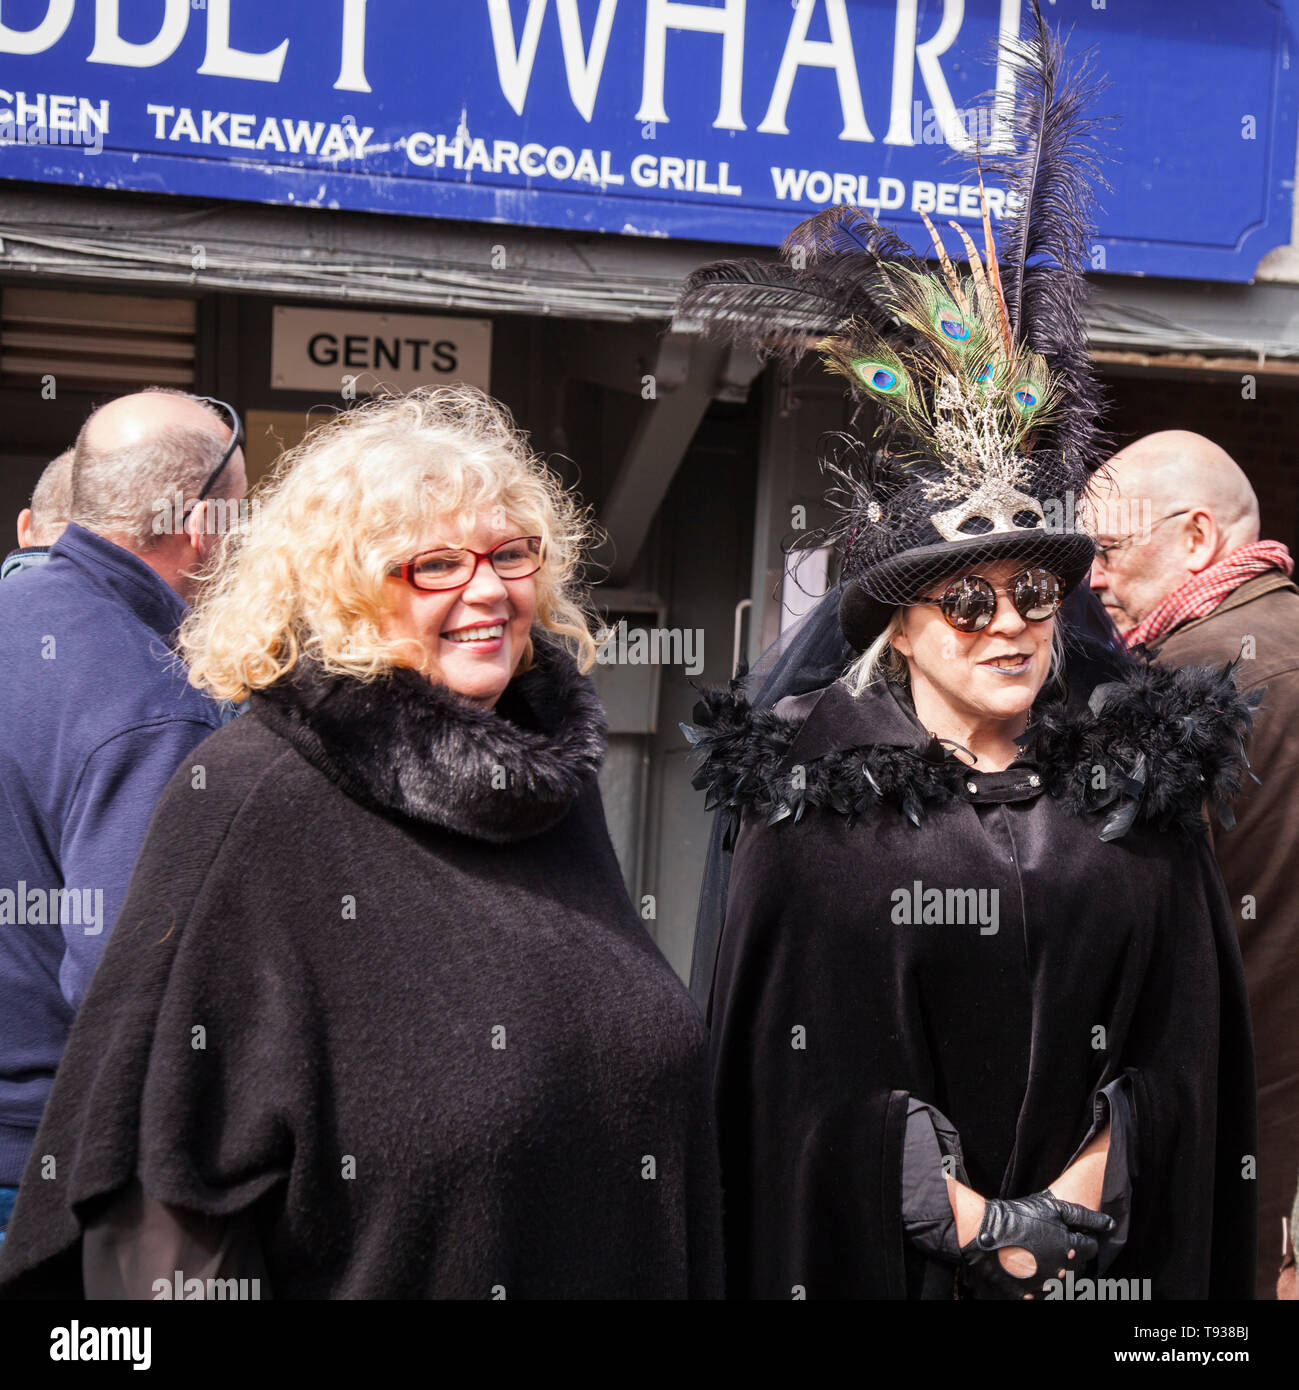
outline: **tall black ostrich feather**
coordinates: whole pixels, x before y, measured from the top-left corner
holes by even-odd
[[[836,205],[795,227],[781,248],[782,260],[728,259],[704,265],[687,277],[675,307],[676,320],[697,323],[704,331],[767,357],[796,363],[818,340],[838,331],[847,320],[857,320],[877,332],[897,331],[887,303],[882,265],[903,263],[922,270],[925,265],[896,234],[856,207]]]
[[[1104,459],[1107,445],[1098,424],[1104,412],[1104,397],[1092,371],[1087,351],[1085,309],[1097,189],[1106,189],[1096,137],[1109,122],[1086,115],[1110,84],[1095,74],[1090,52],[1070,61],[1033,0],[1028,37],[1009,40],[1002,49],[1014,73],[1014,91],[1001,93],[993,102],[997,123],[1013,142],[1013,151],[987,158],[983,166],[1018,198],[1018,206],[1000,229],[1000,259],[1009,318],[1018,338],[1043,355],[1063,387],[1064,402],[1056,432],[1057,442],[1070,459],[1092,472]]]

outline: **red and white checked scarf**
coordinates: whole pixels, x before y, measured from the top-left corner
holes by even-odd
[[[1189,580],[1165,598],[1139,623],[1123,634],[1126,645],[1132,647],[1153,642],[1184,622],[1206,616],[1245,580],[1272,569],[1280,569],[1288,576],[1294,571],[1294,562],[1286,546],[1276,541],[1262,541],[1236,548],[1219,561]]]

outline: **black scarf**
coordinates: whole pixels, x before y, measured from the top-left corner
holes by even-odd
[[[1220,668],[1138,666],[1123,679],[1097,685],[1081,710],[1057,700],[1045,705],[1020,740],[1024,763],[1033,765],[1044,790],[1078,814],[1111,810],[1098,833],[1103,841],[1121,837],[1137,819],[1197,833],[1203,829],[1203,805],[1208,799],[1224,829],[1235,824],[1229,807],[1249,766],[1244,743],[1264,691],[1239,692],[1230,665]],[[729,818],[727,848],[732,842],[745,808],[775,823],[792,815],[797,822],[809,806],[831,809],[853,820],[883,802],[890,802],[918,826],[926,804],[957,796],[970,770],[921,728],[908,702],[879,683],[856,700],[838,683],[827,688],[798,718],[751,708],[737,683],[728,690],[706,692],[684,734],[704,758],[692,784],[707,793],[706,808],[722,807]]]
[[[567,650],[533,633],[536,666],[514,679],[493,709],[475,705],[408,668],[368,681],[327,673],[315,662],[304,658],[286,678],[252,696],[251,710],[350,795],[363,804],[493,843],[509,843],[540,834],[566,815],[586,779],[598,772],[604,757],[606,721],[591,679],[580,674]]]

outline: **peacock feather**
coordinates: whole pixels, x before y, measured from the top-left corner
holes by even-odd
[[[976,159],[982,214],[982,249],[967,229],[952,221],[965,258],[953,257],[939,230],[922,212],[937,260],[923,260],[863,209],[832,207],[803,222],[785,239],[781,262],[727,261],[704,267],[688,278],[677,315],[790,364],[814,345],[828,369],[842,376],[875,414],[875,453],[894,484],[872,483],[871,502],[920,491],[935,501],[978,490],[981,481],[1012,491],[1049,475],[1071,487],[1104,458],[1101,399],[1088,360],[1083,316],[1092,193],[1097,159],[1084,111],[1098,89],[1083,65],[1071,68],[1033,0],[1026,35],[1005,48],[1016,75],[1013,90],[996,98],[1000,128],[1014,131],[1014,151],[995,161]],[[985,172],[1015,194],[998,249],[984,189]]]
[[[884,268],[879,297],[895,327],[887,335],[861,319],[852,319],[817,344],[826,367],[842,376],[896,425],[891,444],[899,459],[945,457],[961,428],[978,432],[978,445],[964,451],[970,458],[989,459],[994,440],[1007,456],[1027,449],[1051,422],[1060,396],[1043,355],[1014,344],[1007,352],[995,291],[986,277],[953,282],[945,276],[895,266]],[[898,328],[904,330],[903,346],[898,347]]]

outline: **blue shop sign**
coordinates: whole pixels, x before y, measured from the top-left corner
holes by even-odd
[[[1026,0],[322,0],[0,0],[0,176],[128,190],[757,245],[776,244],[796,221],[836,201],[861,204],[927,247],[917,212],[975,223],[978,203],[964,160],[975,140],[1000,137],[980,116],[979,97],[1009,76],[992,61],[998,37],[1020,31]],[[1096,109],[1122,118],[1107,136],[1109,184],[1093,256],[1097,270],[1246,282],[1267,250],[1291,240],[1297,109],[1290,47],[1299,0],[1046,0],[1043,7],[1077,53],[1088,46],[1111,85]],[[1005,211],[1003,189],[989,188],[994,217]]]

